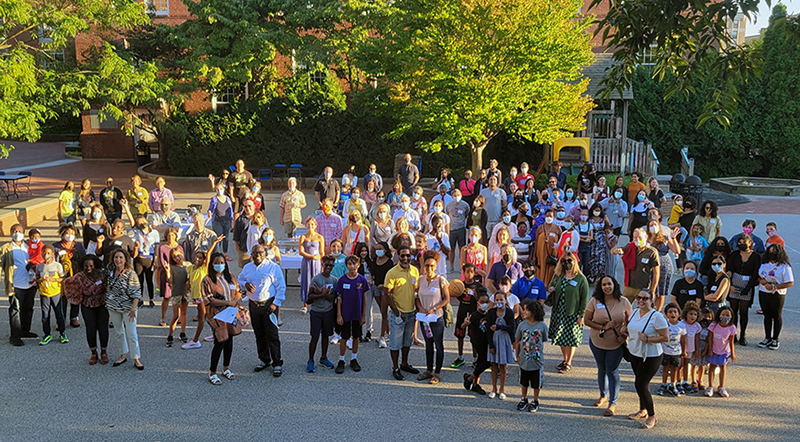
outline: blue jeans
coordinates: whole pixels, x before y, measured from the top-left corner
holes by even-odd
[[[227,254],[228,252],[228,242],[230,234],[231,224],[230,218],[224,217],[215,217],[212,222],[212,229],[217,236],[226,235],[226,238],[216,247],[221,247],[222,253]]]
[[[595,347],[590,338],[590,348],[596,361],[598,372],[598,386],[600,391],[601,397],[607,397],[609,405],[616,405],[620,389],[620,381],[619,368],[623,355],[623,350],[622,346],[614,350],[605,350]]]
[[[444,359],[443,337],[444,335],[444,318],[440,318],[435,322],[429,323],[432,333],[431,339],[424,335],[424,330],[423,332],[425,343],[426,358],[427,370],[437,374],[441,372]],[[436,352],[436,363],[434,368],[434,349]]]

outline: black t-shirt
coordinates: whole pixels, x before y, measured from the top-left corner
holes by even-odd
[[[122,212],[122,208],[120,202],[123,198],[122,192],[118,188],[114,187],[112,189],[104,188],[100,193],[100,201],[103,208],[106,213],[118,213]]]
[[[478,351],[478,349],[483,349],[483,351],[488,351],[487,323],[486,314],[478,310],[471,314],[470,325],[470,340],[474,348]]]
[[[121,237],[114,239],[107,237],[104,240],[102,250],[98,252],[98,256],[102,255],[105,266],[106,265],[110,264],[112,252],[120,248],[124,249],[128,252],[129,256],[133,257],[134,249],[135,251],[134,243],[130,237],[123,234]]]
[[[661,208],[662,204],[662,198],[664,198],[664,194],[662,190],[658,189],[656,190],[651,190],[648,195],[648,199],[653,203],[654,207],[659,208]]]
[[[691,283],[687,282],[685,278],[681,278],[675,282],[671,292],[672,298],[677,300],[678,305],[683,309],[687,301],[694,300],[699,308],[704,295],[704,286],[700,281],[696,279]]]
[[[253,180],[252,174],[249,171],[245,170],[240,173],[235,171],[231,172],[228,179],[228,182],[230,186],[234,187],[234,194],[237,199],[241,199],[245,198],[247,194],[248,188]]]
[[[319,192],[319,196],[320,202],[324,201],[327,198],[329,198],[335,203],[337,193],[341,192],[340,191],[340,186],[338,182],[334,179],[326,180],[323,178],[316,183],[314,190],[315,192]]]
[[[477,307],[477,299],[482,290],[484,290],[482,285],[480,282],[480,276],[476,275],[472,282],[465,282],[465,290],[463,294],[457,298],[459,301],[459,315],[463,310],[468,313],[476,311]]]
[[[693,222],[697,215],[697,211],[693,211],[689,213],[683,213],[679,218],[679,222],[680,226],[690,232]]]

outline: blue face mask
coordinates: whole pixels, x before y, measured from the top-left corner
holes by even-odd
[[[509,216],[504,216],[503,218],[503,222],[507,224],[511,222],[511,217]]]
[[[385,253],[385,251],[381,249],[375,251],[377,257],[383,257]]]
[[[687,269],[685,270],[684,271],[684,276],[688,278],[692,278],[695,277],[696,273],[696,271],[691,269]]]
[[[616,199],[620,199],[622,197],[622,193],[620,192],[615,192],[614,195]]]
[[[571,229],[572,227],[572,223],[570,222],[565,222],[564,224],[564,228],[567,230]]]
[[[557,217],[560,219],[565,217],[566,215],[566,213],[562,211],[558,211],[560,212],[557,212]]]
[[[645,200],[645,196],[640,194],[638,195],[637,196],[638,201],[643,202]]]
[[[722,265],[713,265],[711,266],[712,270],[716,273],[720,273],[722,271],[723,267]]]
[[[218,273],[220,273],[224,272],[225,266],[225,264],[214,264],[213,266],[214,270]]]

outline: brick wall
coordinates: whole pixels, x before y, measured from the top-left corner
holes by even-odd
[[[90,133],[81,133],[80,140],[83,158],[90,159],[134,159],[133,142],[133,138],[120,131],[114,132]]]

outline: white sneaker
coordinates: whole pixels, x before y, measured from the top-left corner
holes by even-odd
[[[305,307],[303,307],[299,310],[301,314],[306,314],[307,312],[307,307],[303,306]]]
[[[198,342],[194,341],[190,341],[180,347],[183,349],[190,349],[201,348],[201,344]]]
[[[381,348],[386,348],[387,346],[387,341],[384,335],[378,339],[378,347]]]
[[[353,343],[352,339],[348,339],[346,343],[347,348],[351,350],[352,350],[352,347]]]
[[[214,341],[214,337],[215,336],[211,335],[204,338],[204,341],[208,342],[212,342]]]
[[[338,344],[341,339],[341,337],[339,334],[335,333],[334,334],[330,339],[330,343],[334,345]]]

